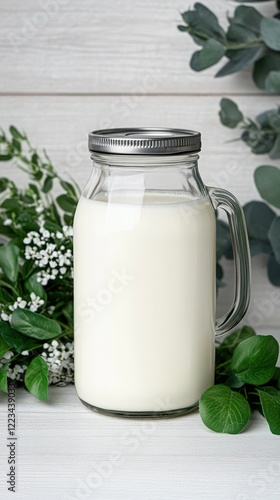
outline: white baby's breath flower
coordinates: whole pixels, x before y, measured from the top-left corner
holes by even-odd
[[[3,223],[4,226],[8,226],[12,224],[13,221],[11,220],[13,219],[7,218]]]

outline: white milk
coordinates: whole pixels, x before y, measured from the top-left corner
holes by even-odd
[[[113,202],[81,198],[76,212],[74,230],[75,272],[75,382],[79,397],[87,403],[103,409],[133,411],[158,411],[184,408],[195,404],[204,390],[213,383],[214,363],[215,273],[215,218],[213,208],[207,199],[192,202],[182,195],[159,193],[146,193],[144,200],[141,193],[130,195],[121,192]]]

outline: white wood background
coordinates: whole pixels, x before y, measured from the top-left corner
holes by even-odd
[[[238,134],[221,126],[217,114],[221,96],[233,97],[247,116],[251,117],[265,109],[276,106],[278,97],[265,95],[254,87],[248,72],[221,79],[213,79],[216,67],[199,74],[190,70],[188,60],[196,47],[190,38],[177,30],[181,12],[192,6],[190,0],[27,0],[0,0],[1,18],[0,43],[1,76],[0,83],[0,125],[5,128],[12,124],[26,131],[34,146],[45,147],[60,170],[73,176],[81,185],[85,184],[90,171],[90,164],[87,149],[87,133],[93,129],[110,126],[168,126],[198,129],[202,132],[203,140],[200,168],[205,183],[224,187],[232,191],[242,203],[258,197],[253,181],[253,173],[256,166],[273,162],[266,157],[253,156],[242,142],[228,142]],[[100,500],[142,500],[223,499],[241,500],[279,497],[279,442],[269,432],[263,419],[256,415],[254,425],[246,434],[238,436],[216,436],[201,426],[197,413],[172,421],[157,422],[148,438],[141,423],[111,419],[92,414],[79,403],[72,388],[52,389],[50,404],[37,403],[22,390],[18,392],[18,490],[16,497],[22,499],[94,498]],[[252,302],[245,320],[258,327],[269,326],[274,331],[279,331],[279,297],[266,278],[266,258],[253,258]],[[85,481],[94,469],[93,465],[108,459],[118,449],[125,460],[98,489],[91,491],[89,496],[77,496],[78,481]],[[1,498],[10,498],[5,485],[6,461],[6,396],[2,396],[0,408],[1,434]],[[224,20],[236,4],[228,0],[203,1]],[[226,281],[230,285],[219,294],[219,313],[225,310],[231,298],[232,267],[226,262]],[[1,175],[11,176],[24,184],[24,175],[12,165],[1,165]],[[135,453],[123,440],[137,429],[139,444]],[[260,7],[264,12],[273,12],[274,1]]]

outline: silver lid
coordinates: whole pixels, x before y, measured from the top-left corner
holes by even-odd
[[[111,129],[97,130],[89,133],[89,138],[88,143],[90,152],[96,152],[122,154],[145,155],[158,155],[175,154],[189,152],[198,152],[201,148],[201,133],[192,130],[161,128],[120,128],[116,129]]]

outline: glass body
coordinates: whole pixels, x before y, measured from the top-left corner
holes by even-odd
[[[121,416],[152,417],[181,415],[195,407],[203,391],[214,383],[214,337],[234,328],[248,307],[250,274],[248,244],[242,209],[234,197],[227,191],[206,187],[201,180],[197,164],[198,154],[182,154],[163,156],[119,155],[94,153],[92,175],[77,206],[74,224],[74,293],[75,315],[75,383],[78,395],[84,404],[97,411]],[[219,206],[227,211],[231,229],[236,269],[236,283],[234,301],[228,314],[216,321],[216,222],[215,211]]]

